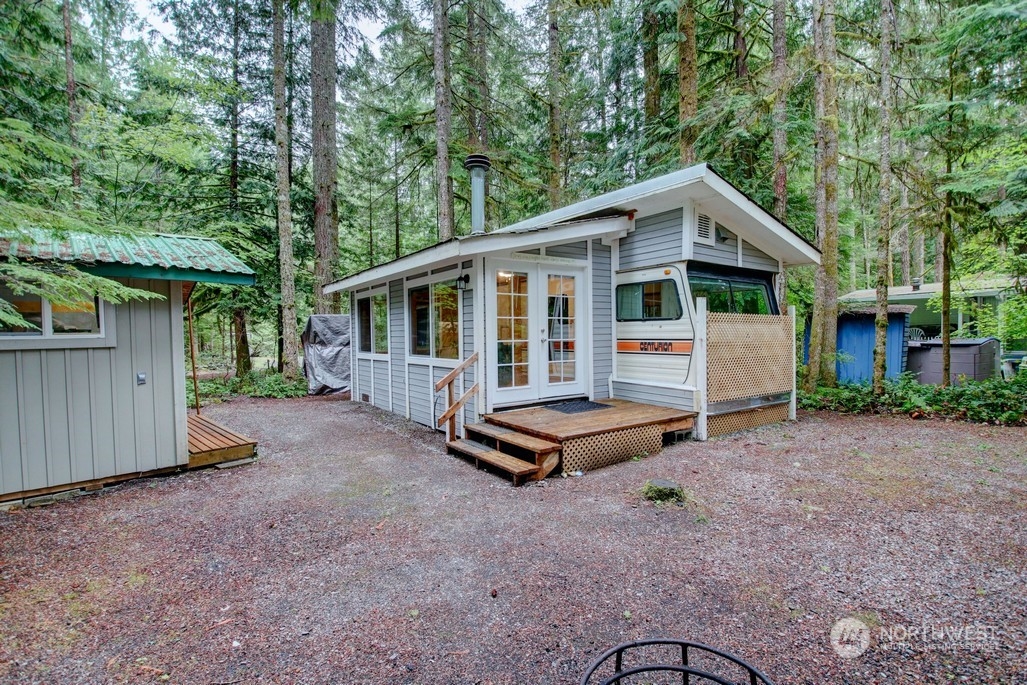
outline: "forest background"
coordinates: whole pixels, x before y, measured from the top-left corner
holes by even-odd
[[[0,236],[30,239],[36,233],[139,231],[213,236],[257,271],[257,288],[199,287],[194,295],[204,365],[248,374],[252,356],[268,358],[288,378],[296,376],[297,333],[310,312],[337,312],[341,304],[320,292],[324,283],[469,231],[469,182],[460,161],[469,153],[487,153],[494,163],[487,186],[487,227],[496,227],[703,160],[824,251],[822,267],[789,269],[785,297],[814,322],[806,385],[833,384],[836,296],[857,289],[932,280],[951,285],[1002,273],[1017,280],[998,320],[983,313],[966,335],[1027,336],[1027,0],[906,2],[845,0],[540,0],[515,11],[496,0],[310,0],[155,0],[149,11],[175,30],[156,32],[131,0],[0,0]],[[96,290],[113,301],[132,294],[67,269],[11,260],[0,263],[0,283],[70,302]],[[13,321],[18,314],[0,298],[0,323]],[[956,307],[946,286],[938,308]],[[370,40],[358,28],[382,27]]]

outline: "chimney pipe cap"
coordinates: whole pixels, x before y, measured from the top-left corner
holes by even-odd
[[[491,166],[490,158],[486,155],[482,154],[471,154],[464,160],[464,167],[469,170],[478,167],[488,170]]]

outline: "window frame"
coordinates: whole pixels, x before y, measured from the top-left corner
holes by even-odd
[[[456,286],[456,277],[449,273],[429,278],[424,277],[408,281],[405,285],[405,303],[406,323],[409,329],[406,338],[406,351],[408,356],[420,360],[447,363],[459,362],[463,357],[463,309],[462,290]],[[437,356],[436,342],[437,334],[435,323],[435,285],[451,285],[456,294],[456,318],[457,342],[456,357],[443,357]],[[416,331],[414,319],[414,309],[411,304],[412,292],[426,289],[428,293],[427,307],[425,312],[428,319],[427,331],[429,352],[425,354],[416,352],[413,344]]]
[[[730,313],[741,313],[736,311],[734,285],[760,286],[763,291],[768,310],[768,314],[757,314],[763,316],[780,314],[780,308],[774,296],[773,278],[763,277],[748,271],[743,273],[732,271],[722,271],[710,268],[688,269],[685,275],[691,301],[690,306],[695,307],[696,296],[693,291],[692,278],[702,278],[722,281],[728,284],[728,298],[731,309]],[[707,311],[715,311],[708,308]]]
[[[370,358],[385,359],[389,357],[391,345],[390,298],[385,286],[362,292],[356,298],[355,316],[356,320],[356,347],[357,355],[362,358]],[[376,351],[377,334],[375,320],[375,307],[374,300],[379,297],[384,299],[384,312],[385,332],[384,336],[385,352]],[[361,310],[366,302],[368,317],[368,324],[366,332]],[[365,336],[370,350],[364,350]]]
[[[96,295],[94,299],[99,327],[99,333],[62,333],[53,331],[53,317],[52,304],[48,298],[41,297],[41,324],[39,332],[8,332],[0,331],[0,351],[47,349],[106,348],[116,346],[115,306]]]
[[[617,284],[614,290],[614,309],[615,321],[619,323],[642,323],[658,321],[678,321],[685,317],[687,312],[682,302],[677,280],[673,278],[657,278],[647,280],[630,282]],[[645,285],[653,284],[670,283],[673,287],[674,295],[678,310],[678,316],[654,317],[645,317]],[[642,316],[637,318],[622,318],[619,308],[620,299],[619,292],[621,288],[638,286],[642,298],[641,307]]]

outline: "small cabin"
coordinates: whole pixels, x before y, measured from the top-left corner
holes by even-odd
[[[254,272],[215,241],[206,238],[164,235],[69,235],[59,240],[37,231],[34,241],[20,241],[0,236],[0,259],[73,264],[76,268],[157,295],[152,299],[141,299],[115,304],[96,297],[75,307],[58,306],[39,296],[18,293],[0,281],[0,294],[31,326],[0,326],[0,502],[19,501],[77,489],[92,489],[145,474],[171,471],[253,455],[255,443],[195,413],[188,413],[184,313],[196,282],[253,285]]]
[[[819,251],[708,167],[702,164],[577,203],[488,233],[479,230],[330,283],[326,290],[348,292],[352,324],[352,397],[434,428],[443,417],[468,426],[500,412],[576,399],[590,401],[619,400],[695,413],[694,437],[701,438],[786,419],[794,413],[795,372],[794,321],[775,299],[777,280],[786,266],[819,263]],[[476,389],[454,416],[450,395],[436,388],[445,380],[453,380],[452,397]]]

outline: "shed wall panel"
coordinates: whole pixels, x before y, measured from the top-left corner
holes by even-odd
[[[402,279],[397,279],[390,282],[389,287],[390,318],[389,322],[390,342],[391,380],[390,394],[392,401],[392,411],[405,416],[406,412],[406,386],[405,370],[406,348],[406,324],[404,308],[405,299]]]
[[[463,292],[462,333],[463,342],[462,349],[462,359],[468,359],[475,351],[473,307],[474,307],[474,291],[466,288]],[[477,398],[473,397],[465,404],[463,420],[465,424],[477,422]],[[470,389],[476,381],[476,365],[471,365],[464,373],[463,391]]]
[[[693,259],[696,261],[725,266],[738,266],[737,247],[733,237],[722,243],[719,242],[712,246],[698,243],[695,243],[693,247]]]
[[[583,260],[587,259],[587,241],[580,241],[574,243],[552,246],[546,248],[546,255],[551,256],[560,257]]]
[[[635,230],[620,240],[619,257],[619,269],[628,269],[680,261],[682,257],[683,229],[683,211],[679,209],[636,220]]]
[[[181,287],[178,282],[133,280],[126,284],[163,295],[163,300],[135,301],[117,306],[104,322],[117,332],[117,347],[0,351],[0,379],[6,391],[0,399],[0,494],[53,487],[116,475],[136,473],[174,465],[179,462],[177,445],[184,444],[184,422],[179,421],[186,410],[176,404],[177,383],[185,368],[176,368],[174,347],[185,344],[174,317],[182,317],[181,298],[171,297],[171,287]],[[146,384],[136,385],[137,372],[147,373]]]
[[[746,268],[765,271],[778,272],[779,268],[778,260],[765,253],[754,246],[742,240],[742,266]]]
[[[390,366],[388,361],[380,360],[374,360],[373,365],[374,387],[374,405],[385,410],[390,410]]]
[[[354,399],[370,402],[373,390],[372,377],[372,364],[370,359],[357,359],[357,371],[360,395]]]
[[[609,378],[613,372],[613,315],[612,292],[611,247],[602,244],[600,240],[594,240],[592,247],[592,349],[591,354],[593,369],[593,398],[602,399],[609,397]]]
[[[694,391],[683,387],[680,389],[657,387],[615,380],[613,384],[614,398],[643,403],[670,407],[687,411],[695,411]]]
[[[430,370],[429,365],[411,364],[408,367],[409,386],[410,418],[415,422],[425,425],[432,425],[431,400],[432,394]]]

